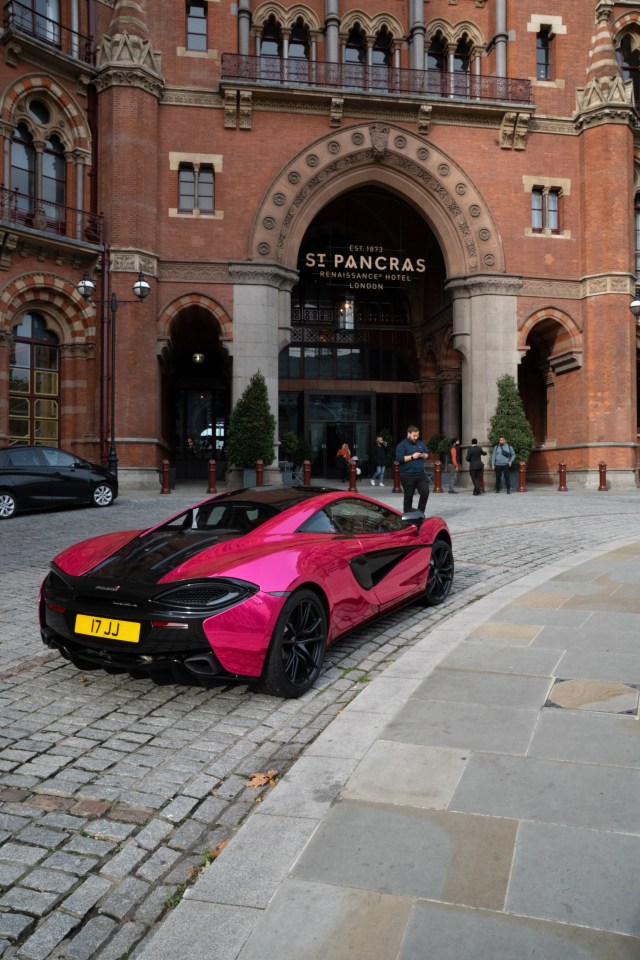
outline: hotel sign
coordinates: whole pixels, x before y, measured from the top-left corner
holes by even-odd
[[[384,290],[385,288],[406,286],[426,271],[426,262],[424,258],[412,258],[402,252],[385,250],[381,245],[369,245],[353,244],[343,248],[332,248],[327,252],[306,252],[304,259],[304,270],[329,286],[338,286],[352,290]]]

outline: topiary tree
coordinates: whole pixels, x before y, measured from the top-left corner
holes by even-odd
[[[520,460],[527,461],[535,442],[533,431],[526,417],[520,395],[514,377],[509,374],[505,374],[497,380],[498,396],[495,412],[491,420],[488,439],[493,449],[502,435],[516,452],[516,463]]]
[[[434,434],[425,444],[429,450],[431,463],[439,459],[445,465],[447,461],[447,456],[452,444],[448,437],[442,434]]]
[[[280,455],[282,460],[289,461],[297,466],[301,465],[305,459],[310,459],[310,450],[309,445],[304,439],[299,437],[291,431],[283,431],[280,435]]]
[[[233,466],[245,469],[253,468],[257,460],[262,460],[266,467],[274,461],[274,450],[276,422],[269,405],[266,382],[262,373],[258,370],[251,378],[245,390],[233,409],[229,422],[226,440],[227,459]]]

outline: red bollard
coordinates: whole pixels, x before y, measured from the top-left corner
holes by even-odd
[[[483,494],[485,492],[484,479],[484,468],[480,470],[478,477],[480,490]]]
[[[559,472],[559,481],[558,492],[567,492],[566,477],[566,472],[567,466],[565,462],[561,462],[558,464]]]
[[[311,482],[311,463],[308,459],[303,461],[303,486],[309,486]]]
[[[434,486],[433,493],[442,493],[442,464],[438,459],[434,465]]]
[[[216,461],[211,458],[208,462],[208,486],[207,493],[217,493],[216,482]]]
[[[264,484],[264,464],[262,460],[257,460],[255,465],[256,471],[256,486],[261,488]]]
[[[518,466],[518,484],[516,492],[520,492],[522,493],[527,492],[526,487],[526,461],[520,460]]]
[[[171,494],[170,483],[170,461],[167,459],[163,459],[161,467],[161,494]]]
[[[392,493],[402,493],[402,490],[400,482],[400,465],[398,461],[394,461],[392,467],[392,481],[393,479]]]
[[[357,492],[357,464],[354,460],[349,463],[349,479],[348,492]]]
[[[606,475],[607,466],[605,462],[601,461],[599,464],[599,484],[598,491],[608,491]]]

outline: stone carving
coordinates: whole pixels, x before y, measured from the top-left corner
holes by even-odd
[[[160,53],[151,50],[150,41],[124,32],[113,36],[103,35],[96,51],[96,62],[99,72],[94,82],[99,92],[112,86],[129,86],[141,88],[160,99],[164,89],[164,79],[162,74]]]
[[[239,96],[239,128],[247,130],[251,129],[252,123],[252,93],[249,91],[240,91]]]
[[[395,137],[394,141],[394,145],[395,145],[397,149],[401,150],[405,149],[407,145],[407,141],[406,137],[400,135]]]
[[[426,134],[429,130],[431,122],[433,107],[430,105],[422,104],[419,108],[418,114],[417,129],[420,134]]]
[[[500,145],[501,149],[507,149],[524,150],[526,147],[526,140],[531,117],[529,113],[513,112],[507,112],[503,117],[500,127]]]
[[[342,121],[344,106],[344,99],[339,97],[334,97],[331,99],[330,110],[330,126],[335,127],[340,125]]]
[[[327,148],[328,152],[333,155],[339,154],[341,150],[340,143],[334,140],[328,143]]]
[[[373,160],[380,161],[384,158],[388,148],[389,132],[389,127],[382,124],[372,124],[369,128],[373,152]]]
[[[319,163],[319,157],[315,154],[309,154],[306,158],[306,162],[309,167],[313,168],[317,167]]]
[[[159,279],[170,281],[180,281],[204,283],[229,283],[229,274],[227,264],[195,263],[191,262],[167,262],[159,264]]]
[[[300,182],[301,176],[297,171],[290,171],[288,175],[288,179],[291,184],[296,185]]]
[[[237,111],[238,95],[236,90],[228,89],[225,90],[224,105],[224,127],[227,129],[235,129],[237,125]]]

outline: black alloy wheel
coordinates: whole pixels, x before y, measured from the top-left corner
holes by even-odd
[[[424,597],[426,604],[430,606],[440,605],[446,599],[450,592],[454,574],[454,561],[451,546],[445,540],[437,539],[434,543],[432,548],[427,583],[425,588]]]
[[[300,589],[289,597],[282,610],[273,633],[262,678],[262,690],[269,695],[290,698],[297,698],[311,688],[319,674],[324,657],[327,639],[327,623],[326,614],[321,600],[311,589]]]

